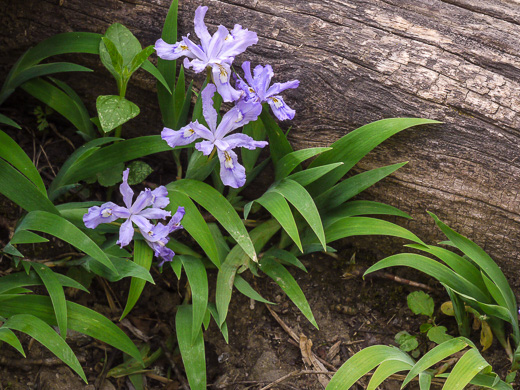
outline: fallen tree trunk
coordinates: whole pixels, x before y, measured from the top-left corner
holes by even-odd
[[[520,210],[517,192],[520,187],[519,113],[520,107],[520,56],[518,52],[520,13],[515,2],[504,0],[477,2],[470,0],[319,0],[302,1],[286,0],[215,0],[210,3],[206,20],[211,29],[220,24],[230,27],[236,22],[258,33],[260,41],[236,61],[251,60],[253,65],[271,63],[280,81],[296,78],[301,81],[300,88],[287,93],[287,100],[297,111],[290,137],[296,148],[326,145],[353,129],[369,122],[383,118],[405,116],[423,117],[444,121],[443,125],[412,129],[392,138],[359,164],[361,170],[405,160],[411,162],[392,176],[368,191],[366,196],[397,206],[415,217],[406,226],[430,243],[441,238],[424,210],[432,211],[461,233],[470,237],[487,251],[508,271],[520,272]],[[1,66],[11,65],[22,50],[55,33],[67,31],[89,31],[102,32],[113,22],[121,22],[134,31],[144,44],[152,44],[158,38],[170,0],[94,0],[42,0],[19,0],[15,2],[0,4],[1,20],[4,30],[0,38],[4,58]],[[161,127],[156,101],[152,94],[154,83],[143,73],[129,92],[129,98],[144,108],[138,125],[147,124],[146,133],[158,133]],[[112,91],[115,87],[106,82],[108,74],[101,71],[87,78],[89,88],[80,82],[74,84],[87,99]],[[181,0],[179,15],[179,32],[184,35],[193,30],[193,14],[200,1]],[[96,60],[91,58],[92,66],[99,68]],[[95,91],[91,80],[98,80]]]

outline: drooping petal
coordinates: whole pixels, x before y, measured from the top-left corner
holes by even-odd
[[[185,56],[189,58],[195,58],[195,55],[191,52],[186,44],[182,41],[178,42],[174,44],[170,44],[166,43],[163,39],[158,39],[155,44],[155,49],[157,54],[161,59],[168,60],[175,60],[182,56]]]
[[[248,85],[245,81],[234,73],[235,79],[235,88],[239,90],[243,91],[242,99],[246,101],[253,100],[257,100],[258,98],[256,94],[254,89]]]
[[[184,58],[184,62],[183,62],[185,69],[189,69],[192,68],[195,73],[199,73],[205,70],[208,64],[204,61],[198,59],[194,59],[190,61],[188,58]]]
[[[233,188],[237,188],[241,187],[245,184],[246,180],[245,168],[241,165],[238,162],[237,156],[235,152],[231,150],[224,151],[218,150],[218,155],[220,162],[220,176],[222,180],[223,184],[229,186]]]
[[[157,223],[156,225],[152,227],[149,231],[142,231],[141,229],[141,234],[142,234],[146,241],[153,242],[157,242],[157,241],[166,239],[169,233],[169,228],[168,226],[161,223]]]
[[[230,149],[233,149],[237,147],[243,147],[252,150],[258,148],[262,148],[268,145],[268,141],[256,141],[251,137],[245,134],[239,133],[227,136],[222,140],[226,141]]]
[[[196,144],[195,143],[195,148],[201,152],[205,155],[210,155],[213,150],[215,145],[214,146],[213,142],[207,141],[203,141]]]
[[[151,190],[147,188],[138,195],[135,201],[129,209],[130,214],[137,214],[141,212],[144,208],[150,206],[152,203],[152,197]]]
[[[146,208],[137,214],[148,219],[164,219],[171,216],[171,212],[159,208],[152,207],[150,208]]]
[[[212,71],[212,78],[217,88],[218,93],[221,95],[222,99],[226,102],[231,102],[236,101],[242,96],[242,92],[238,91],[231,86],[230,81],[231,70],[229,64],[222,62],[224,63],[211,63]]]
[[[277,95],[277,96],[268,97],[267,101],[271,108],[275,116],[280,120],[292,120],[295,115],[295,111],[288,106],[286,104],[281,96]]]
[[[251,72],[250,65],[250,61],[244,61],[242,65],[242,68],[244,72],[244,76],[249,86],[254,86],[255,83],[254,82]]]
[[[168,197],[168,192],[165,186],[160,186],[154,190],[152,190],[152,207],[163,208],[167,206],[169,204],[170,200]]]
[[[287,89],[293,89],[298,87],[299,85],[299,80],[292,80],[287,82],[281,83],[274,83],[267,91],[265,95],[265,99],[271,96],[276,95],[283,91]]]
[[[183,218],[185,214],[185,208],[183,207],[178,207],[177,211],[176,212],[171,218],[167,225],[170,233],[179,229],[183,229],[183,227],[180,223]]]
[[[174,148],[178,146],[188,145],[198,139],[199,137],[195,132],[193,128],[194,123],[192,122],[178,130],[173,130],[165,127],[161,133],[161,137],[170,147]]]
[[[207,50],[211,37],[206,26],[204,21],[205,15],[208,9],[208,6],[199,6],[195,12],[194,25],[194,29],[195,33],[199,38],[201,42],[201,46],[202,46],[204,50]]]
[[[198,137],[208,140],[213,140],[214,138],[214,133],[206,128],[205,126],[201,124],[196,120],[195,122],[192,122],[192,129],[194,130]]]
[[[214,104],[213,99],[214,93],[216,92],[216,88],[214,84],[208,84],[201,93],[202,101],[203,115],[211,131],[214,132],[217,126],[217,113],[213,105]]]
[[[239,25],[235,25],[234,29],[232,30],[230,35],[233,39],[227,38],[220,52],[220,58],[226,57],[227,58],[234,57],[242,53],[250,46],[258,42],[258,38],[256,33],[243,28]]]
[[[123,173],[123,179],[122,183],[119,188],[120,188],[120,192],[123,198],[123,200],[127,208],[130,209],[132,205],[132,202],[134,193],[132,189],[130,187],[128,183],[129,168],[127,168]]]
[[[114,221],[119,218],[113,214],[113,209],[118,206],[112,202],[108,202],[100,206],[94,206],[89,208],[87,213],[83,217],[83,221],[86,227],[91,229],[95,229],[99,224],[104,223],[109,223]]]
[[[241,127],[245,125],[250,122],[257,120],[262,111],[262,105],[257,101],[239,101],[235,107],[240,111],[239,119],[236,123],[236,128]]]
[[[117,242],[117,244],[119,244],[121,248],[127,245],[131,242],[132,239],[134,234],[134,230],[131,219],[129,219],[123,223],[120,228],[119,233],[119,238]]]
[[[207,64],[208,58],[206,52],[200,47],[193,42],[188,38],[189,34],[185,37],[181,37],[183,42],[194,55],[195,58]]]
[[[225,42],[225,40],[229,33],[227,29],[223,26],[219,24],[217,31],[211,38],[207,51],[207,57],[209,61],[215,60],[219,61],[221,60],[225,60],[228,58],[220,56],[220,52]]]
[[[165,262],[170,262],[172,261],[175,254],[172,250],[164,246],[158,244],[154,244],[152,247],[154,250],[154,255],[160,259],[157,265],[158,267],[162,267],[163,266]]]
[[[126,207],[122,207],[117,205],[113,208],[113,213],[117,218],[121,218],[128,219],[131,215],[130,211]]]
[[[143,232],[148,232],[152,230],[153,226],[149,220],[143,216],[139,215],[132,215],[129,219],[129,221],[131,221],[136,224],[139,229]]]
[[[273,69],[269,64],[264,67],[260,66],[262,65],[257,65],[254,70],[254,77],[255,85],[257,89],[256,91],[261,100],[264,101],[266,92],[269,87],[271,80],[274,75]]]

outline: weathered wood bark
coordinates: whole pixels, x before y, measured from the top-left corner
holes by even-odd
[[[402,116],[417,116],[440,120],[445,124],[409,130],[391,139],[360,164],[360,170],[405,160],[411,161],[408,165],[369,191],[367,196],[392,204],[410,213],[415,218],[407,226],[427,240],[441,238],[424,210],[435,212],[450,225],[482,246],[495,257],[514,283],[520,270],[520,207],[517,193],[520,186],[519,114],[520,106],[520,8],[517,0],[493,0],[482,2],[471,0],[278,0],[215,0],[208,3],[207,23],[214,28],[219,24],[230,26],[237,22],[259,34],[259,43],[236,60],[272,64],[280,81],[297,78],[301,81],[300,89],[287,93],[287,101],[298,111],[290,138],[297,148],[327,144],[360,125],[382,118]],[[101,32],[110,24],[117,21],[127,25],[146,44],[152,44],[158,37],[170,0],[92,0],[64,0],[60,7],[58,0],[20,0],[9,2],[4,1],[0,6],[0,22],[4,27],[0,37],[3,55],[2,65],[12,64],[22,49],[58,32],[83,30]],[[150,92],[154,83],[142,74],[129,95],[144,107],[146,128],[146,133],[158,133],[160,126],[155,99]],[[185,34],[193,30],[193,14],[200,1],[186,0],[180,3],[180,33]],[[97,83],[94,91],[92,81],[107,77],[104,72],[87,78],[91,90],[83,89],[84,96],[95,96],[112,88],[108,83]]]

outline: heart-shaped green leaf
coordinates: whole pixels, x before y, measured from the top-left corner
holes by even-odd
[[[103,96],[99,96],[96,101],[96,107],[98,112],[100,124],[101,124],[103,131],[107,133],[112,130],[138,115],[140,111],[138,106],[122,97],[114,95],[105,95]]]

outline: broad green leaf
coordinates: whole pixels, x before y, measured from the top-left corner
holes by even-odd
[[[217,165],[218,159],[214,158],[210,159],[206,156],[204,156],[199,150],[194,150],[190,157],[186,171],[185,177],[188,179],[203,181],[208,177]]]
[[[408,370],[414,365],[407,362],[398,360],[389,360],[380,364],[372,376],[366,390],[376,390],[379,385],[384,382],[387,378],[396,373],[402,371]]]
[[[14,127],[18,129],[21,129],[21,127],[15,122],[13,120],[2,114],[0,114],[0,124],[3,124],[8,125]]]
[[[308,159],[328,150],[333,149],[329,147],[317,147],[315,148],[310,148],[304,149],[289,153],[283,156],[278,162],[275,168],[275,180],[281,180],[289,175],[299,164]]]
[[[340,206],[329,211],[323,214],[323,221],[324,227],[329,226],[340,219],[347,217],[366,215],[390,215],[402,217],[410,219],[411,217],[406,213],[392,206],[377,202],[371,201],[360,200],[356,201],[350,201],[345,203]]]
[[[83,113],[84,107],[80,106],[73,97],[69,96],[66,92],[50,83],[39,78],[35,78],[28,81],[21,85],[21,88],[59,113],[72,123],[81,133],[88,134],[92,134],[92,123],[86,121]]]
[[[498,375],[494,374],[477,374],[470,382],[470,384],[496,390],[513,390],[513,387],[501,380]]]
[[[16,230],[33,230],[46,233],[51,234],[62,240],[67,242],[95,259],[113,271],[117,273],[115,268],[106,255],[87,235],[67,220],[57,215],[44,211],[30,211],[19,225]]]
[[[0,157],[0,181],[2,184],[0,187],[0,193],[4,195],[23,209],[27,211],[44,210],[51,213],[59,214],[55,207],[45,194],[25,176],[2,159]]]
[[[269,139],[269,144],[271,155],[272,161],[276,168],[280,159],[289,153],[294,152],[292,148],[286,137],[276,122],[272,117],[269,111],[269,106],[264,103],[262,112],[260,116]]]
[[[405,353],[394,347],[379,345],[375,345],[364,349],[354,355],[342,365],[333,377],[326,388],[326,390],[344,390],[348,389],[352,386],[363,376],[380,364],[386,361],[394,360],[408,362],[413,365],[413,360]]]
[[[269,189],[269,191],[273,191],[278,193],[285,197],[299,212],[307,222],[312,231],[316,234],[325,251],[326,243],[325,236],[320,215],[313,199],[304,187],[297,183],[289,179],[285,179]]]
[[[139,107],[123,97],[114,95],[103,95],[97,97],[96,106],[100,123],[104,132],[107,133],[135,117],[140,113]]]
[[[220,323],[216,306],[214,303],[209,303],[208,306],[208,310],[215,321],[219,327],[220,330],[227,344],[228,342],[229,344],[229,339],[227,323],[225,322],[221,325],[219,325]],[[209,325],[209,318],[208,320],[208,327]]]
[[[402,384],[402,388],[405,386],[419,374],[449,356],[460,351],[468,346],[474,347],[474,343],[463,337],[459,337],[447,341],[428,351],[412,368],[405,379]]]
[[[134,73],[137,69],[143,65],[143,64],[148,58],[155,50],[154,46],[149,46],[147,47],[137,54],[135,56],[132,60],[130,65],[129,72],[130,74]]]
[[[430,317],[433,315],[434,307],[434,302],[432,297],[426,293],[422,291],[414,291],[407,296],[407,300],[408,306],[413,313],[417,315],[425,315]]]
[[[166,79],[152,63],[148,60],[146,60],[141,66],[141,68],[149,73],[156,78],[160,86],[160,87],[164,87],[167,91],[169,93],[171,92],[166,80]],[[171,62],[176,62],[174,61],[168,61]]]
[[[444,390],[461,390],[465,388],[475,376],[485,368],[490,366],[484,358],[482,357],[477,349],[470,349],[462,356],[453,368],[443,387]]]
[[[83,145],[74,151],[65,162],[56,176],[49,187],[49,199],[53,200],[57,198],[59,188],[69,183],[63,183],[63,179],[64,177],[72,166],[94,150],[95,150],[101,145],[121,139],[117,138],[110,137],[106,137],[93,140]]]
[[[24,286],[24,287],[36,285],[43,285],[43,283],[39,276],[32,270],[29,274],[22,272],[13,273],[0,278],[0,295],[5,293],[8,291]],[[66,287],[71,287],[79,289],[88,293],[88,290],[79,283],[72,279],[64,275],[59,274],[55,274],[61,286]]]
[[[67,333],[67,311],[65,295],[63,288],[59,280],[51,269],[43,264],[32,263],[32,267],[41,279],[50,296],[56,316],[56,321],[58,325],[61,337],[65,340]]]
[[[270,192],[268,191],[255,201],[264,207],[276,219],[291,238],[299,249],[303,252],[302,244],[301,243],[297,225],[289,205],[283,195],[277,192]],[[244,218],[247,219],[249,211],[253,202],[249,202],[244,208]]]
[[[277,248],[272,248],[264,253],[264,256],[273,257],[279,260],[283,264],[292,265],[306,272],[307,272],[307,269],[295,255],[285,250]]]
[[[192,321],[193,317],[191,305],[182,305],[177,307],[176,322],[176,332],[182,359],[191,390],[206,390],[206,368],[204,342],[201,328],[195,340],[193,342],[192,333],[193,326]]]
[[[3,341],[7,343],[17,350],[19,352],[25,357],[26,357],[25,353],[21,344],[19,340],[15,334],[8,328],[4,326],[0,327],[0,341]]]
[[[106,37],[102,37],[102,41],[100,44],[101,61],[105,64],[106,59],[107,61],[105,51],[107,52],[110,60],[111,67],[107,67],[108,70],[120,76],[122,75],[123,67],[123,58],[121,54],[116,46],[110,39]]]
[[[124,163],[119,163],[109,168],[97,173],[94,179],[94,183],[97,177],[98,183],[102,186],[107,187],[111,187],[117,184],[122,181],[122,172],[125,170]]]
[[[409,334],[407,331],[401,331],[395,335],[395,341],[399,344],[399,348],[403,351],[405,352],[409,352],[417,348],[418,344],[417,337]]]
[[[220,193],[210,186],[202,182],[188,179],[171,182],[167,187],[168,191],[179,192],[188,196],[208,211],[228,232],[237,242],[252,260],[256,262],[257,256],[252,241],[239,216],[233,207]]]
[[[113,23],[107,30],[103,36],[107,38],[112,42],[117,50],[121,54],[122,60],[122,66],[129,66],[136,55],[141,52],[142,48],[140,43],[130,30],[121,24],[117,23]],[[108,48],[103,45],[99,45],[99,52],[101,60],[107,69],[117,78],[118,73],[115,70],[112,64],[112,60]]]
[[[146,163],[142,161],[134,161],[127,166],[130,170],[128,178],[128,185],[134,185],[141,184],[154,170]]]
[[[82,121],[82,126],[78,133],[87,141],[89,141],[99,136],[93,128],[93,123],[90,119],[90,116],[87,109],[78,94],[69,86],[64,82],[54,78],[50,77],[48,78],[66,93],[72,100],[76,105],[79,111]]]
[[[115,268],[117,273],[109,269],[108,268],[92,258],[88,256],[82,259],[81,265],[89,271],[101,276],[111,282],[115,282],[127,277],[137,278],[154,284],[154,281],[149,271],[144,267],[129,259],[108,255],[108,257]]]
[[[35,65],[25,69],[19,72],[16,76],[9,80],[9,87],[13,90],[25,82],[31,79],[56,73],[71,72],[92,72],[92,69],[87,68],[83,66],[72,63],[64,62],[54,62],[56,63],[41,64]]]
[[[317,180],[329,172],[344,164],[341,162],[337,163],[333,163],[318,167],[310,168],[291,174],[287,178],[292,180],[298,183],[303,186],[306,186]]]
[[[72,302],[67,301],[68,323],[68,328],[87,335],[106,343],[128,354],[136,359],[141,360],[139,351],[126,334],[108,319],[95,311]],[[56,322],[50,298],[43,296],[33,295],[17,296],[3,301],[0,307],[0,315],[7,318],[17,314],[31,314],[43,320],[50,325],[55,326]],[[53,331],[56,336],[62,341],[62,339]]]
[[[12,80],[20,73],[26,69],[38,63],[44,59],[54,55],[69,53],[84,53],[97,54],[99,49],[99,43],[101,38],[101,34],[81,32],[69,32],[55,35],[41,42],[34,47],[27,50],[17,62],[10,71],[0,92],[0,104],[2,104],[9,95],[14,91],[15,87],[13,87]]]
[[[416,249],[432,254],[441,260],[458,274],[462,276],[480,288],[483,294],[487,294],[487,289],[479,269],[466,259],[447,249],[429,245],[423,245],[411,244],[405,246]]]
[[[406,164],[406,162],[374,169],[346,179],[342,181],[333,187],[323,192],[315,199],[317,205],[320,210],[330,210],[342,205],[345,202],[373,185]]]
[[[437,225],[454,245],[479,266],[489,277],[496,285],[500,291],[513,318],[517,316],[517,305],[515,296],[506,278],[498,266],[488,254],[477,245],[470,240],[456,232],[438,219],[434,214],[429,213],[434,219]],[[517,341],[520,339],[520,332],[517,321],[513,326],[514,334]]]
[[[459,334],[464,337],[469,337],[471,332],[470,325],[470,320],[468,315],[466,311],[465,304],[459,295],[447,286],[443,284],[450,298],[455,318],[458,326]]]
[[[433,342],[440,344],[453,338],[453,336],[447,334],[447,328],[443,326],[433,326],[428,330],[427,335],[428,339]]]
[[[217,276],[216,299],[215,299],[220,321],[220,326],[224,322],[227,316],[227,312],[231,298],[235,278],[238,268],[246,264],[249,260],[248,256],[239,245],[235,245],[220,268]],[[249,234],[256,250],[259,252],[281,227],[276,220],[271,219],[254,228]]]
[[[361,127],[349,133],[331,145],[333,149],[320,155],[310,164],[310,168],[337,162],[343,162],[344,164],[312,184],[309,188],[309,192],[314,195],[322,193],[324,189],[329,189],[337,182],[359,161],[374,148],[391,136],[410,127],[425,124],[435,124],[441,122],[426,119],[416,118],[391,118],[377,121]]]
[[[13,245],[16,244],[39,243],[48,242],[49,240],[34,233],[29,231],[19,231],[15,233],[9,243]]]
[[[180,128],[179,117],[182,109],[184,105],[186,94],[186,89],[184,67],[181,65],[178,78],[173,95],[174,108],[176,124],[177,128]],[[218,109],[217,112],[218,114]]]
[[[473,297],[482,302],[487,302],[487,297],[481,293],[477,287],[447,267],[432,259],[420,255],[408,253],[404,253],[391,256],[384,259],[369,268],[365,273],[366,274],[390,267],[397,266],[405,266],[413,268],[425,273],[454,290],[455,292]]]
[[[9,136],[4,132],[0,130],[0,157],[4,159],[22,173],[45,195],[47,194],[43,181],[38,171],[31,160],[19,145]]]
[[[208,281],[206,271],[204,266],[200,259],[190,256],[179,256],[181,260],[191,288],[192,300],[192,343],[195,343],[198,336],[201,331],[201,326],[207,309],[208,301]]]
[[[260,269],[278,284],[291,300],[296,305],[309,321],[318,329],[319,329],[310,307],[300,287],[294,278],[285,267],[272,259],[263,257],[260,263]]]
[[[243,127],[242,133],[250,136],[255,140],[261,141],[265,140],[266,136],[266,132],[262,120],[255,120],[257,121],[250,122]],[[247,173],[251,172],[254,168],[259,156],[263,149],[262,148],[258,148],[251,150],[245,148],[241,148],[242,161]]]
[[[326,241],[327,243],[335,241],[342,238],[360,235],[385,235],[398,237],[422,244],[422,241],[414,234],[408,230],[390,222],[374,218],[362,217],[346,217],[335,222],[325,228]]]
[[[270,304],[275,304],[269,301],[264,298],[255,290],[251,286],[248,282],[239,275],[235,275],[234,284],[238,291],[249,298],[250,298],[259,302]]]
[[[63,186],[68,184],[75,183],[90,177],[100,171],[115,165],[116,163],[124,162],[171,149],[159,136],[146,136],[134,138],[116,143],[97,150],[80,161],[78,161],[71,167],[67,171],[61,178],[60,185]]]
[[[207,223],[208,227],[212,235],[218,250],[219,256],[219,265],[223,262],[227,256],[230,250],[230,248],[224,236],[221,231],[219,226],[215,223]]]
[[[51,327],[39,318],[29,314],[19,314],[11,316],[4,324],[3,327],[19,331],[27,334],[37,340],[54,354],[72,369],[87,383],[86,377],[80,364],[71,348],[67,344]]]
[[[431,386],[432,378],[432,374],[424,372],[420,374],[419,375],[419,382],[420,390],[430,390]]]
[[[203,250],[211,261],[219,268],[220,266],[220,262],[218,249],[212,234],[203,217],[197,207],[190,198],[182,192],[172,191],[169,184],[167,187],[170,200],[169,205],[164,209],[174,213],[180,205],[185,208],[185,216],[183,217],[182,224],[184,228]]]
[[[148,246],[144,240],[134,240],[134,255],[133,257],[134,263],[139,265],[149,271],[152,263],[153,255],[153,250]],[[144,288],[146,281],[142,279],[133,277],[131,282],[126,305],[124,310],[121,316],[120,321],[130,312],[137,302]]]

